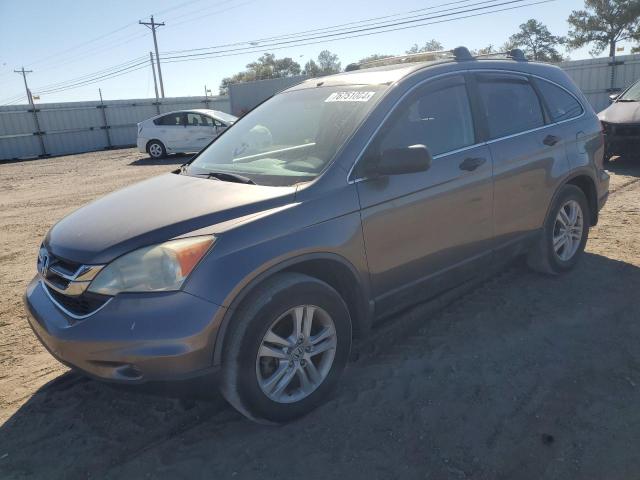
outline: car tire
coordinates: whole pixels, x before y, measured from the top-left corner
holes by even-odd
[[[335,289],[318,279],[298,273],[279,273],[259,285],[242,303],[233,316],[223,345],[221,387],[222,394],[239,412],[258,423],[275,424],[284,423],[305,415],[323,403],[336,385],[349,357],[351,345],[351,319],[345,302]],[[304,340],[295,336],[296,316],[303,320],[297,325],[310,325]],[[323,340],[314,343],[324,335]]]
[[[530,251],[527,258],[528,264],[533,270],[543,273],[555,275],[565,272],[573,268],[583,254],[588,237],[590,225],[590,213],[587,200],[582,190],[575,185],[564,185],[558,194],[548,215],[541,233],[534,246]],[[575,211],[575,220],[572,218]]]
[[[150,157],[154,159],[158,159],[166,157],[166,149],[162,142],[158,140],[153,140],[148,143],[147,147],[147,151]]]

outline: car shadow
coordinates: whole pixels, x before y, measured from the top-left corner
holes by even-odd
[[[350,364],[333,399],[307,417],[279,428],[256,425],[244,419],[214,393],[214,385],[202,381],[199,396],[188,388],[171,386],[115,387],[68,372],[43,386],[0,427],[0,478],[81,478],[110,476],[117,478],[278,478],[303,475],[307,478],[507,478],[543,478],[551,463],[558,478],[576,477],[576,464],[583,466],[579,476],[623,478],[639,463],[635,450],[640,434],[628,425],[637,415],[640,354],[640,305],[633,299],[640,286],[640,267],[596,254],[586,254],[575,270],[557,278],[528,272],[519,261],[446,307],[430,314],[423,304],[402,315],[399,324],[408,318],[416,324],[396,339],[384,334],[372,349]]]
[[[624,154],[626,155],[612,157],[610,161],[605,165],[605,169],[618,175],[636,176],[636,177],[640,176],[640,155],[636,154]]]
[[[141,158],[133,161],[128,164],[131,166],[160,166],[164,165],[169,166],[178,166],[183,164],[189,161],[194,155],[188,154],[171,154],[166,157],[158,159],[154,159],[150,157]]]

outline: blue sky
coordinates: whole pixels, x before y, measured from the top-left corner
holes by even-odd
[[[392,2],[374,2],[370,0],[327,0],[312,2],[289,0],[147,0],[70,1],[0,0],[0,103],[24,92],[22,78],[12,71],[22,65],[34,71],[27,78],[35,95],[47,85],[65,82],[148,54],[153,47],[150,31],[136,22],[156,12],[156,20],[167,23],[157,31],[160,52],[233,43],[297,32],[433,6],[440,11],[448,2],[444,0],[396,0]],[[325,48],[338,54],[343,66],[371,53],[401,54],[413,44],[436,38],[447,48],[463,45],[476,49],[490,44],[501,45],[526,19],[535,18],[546,24],[555,35],[565,35],[568,29],[566,19],[572,10],[582,8],[584,0],[558,0],[549,3],[483,16],[360,38],[328,41],[314,45],[258,50],[254,53],[189,62],[162,64],[166,96],[202,95],[205,83],[216,94],[221,79],[238,71],[265,51],[273,51],[278,56],[290,56],[303,65]],[[72,101],[97,99],[100,86],[106,99],[150,97],[154,95],[151,68],[143,67],[138,71],[71,90],[43,95],[40,102]],[[572,59],[589,58],[589,48],[569,53]]]

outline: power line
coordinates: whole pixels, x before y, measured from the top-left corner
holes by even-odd
[[[57,87],[80,81],[87,80],[91,79],[95,77],[111,73],[114,70],[120,69],[124,67],[132,66],[134,64],[140,64],[139,61],[146,59],[146,56],[141,56],[113,66],[77,77],[72,78],[64,81],[50,84],[41,85],[37,90],[44,90]]]
[[[194,55],[182,55],[165,57],[165,63],[175,63],[187,61],[195,61],[214,58],[243,55],[262,51],[266,49],[277,50],[321,43],[380,34],[396,31],[476,17],[552,2],[556,0],[542,0],[498,9],[497,7],[522,2],[526,0],[511,0],[482,7],[431,16],[421,16],[417,23],[415,19],[389,23],[374,27],[358,28],[336,33],[318,35],[282,42],[272,42],[271,44],[208,52]],[[82,87],[82,86],[128,74],[146,67],[147,60],[136,62],[140,59],[133,59],[120,65],[124,68],[110,67],[101,71],[86,75],[71,82],[62,82],[38,92],[45,94],[58,92]],[[485,4],[489,2],[479,2],[475,4],[465,6],[465,8],[474,5]],[[468,12],[476,12],[466,15],[459,15]],[[100,75],[95,74],[100,72],[106,72]],[[444,10],[436,13],[441,13],[448,10]]]
[[[377,32],[371,32],[347,36],[340,38],[335,38],[328,41],[337,41],[368,36],[381,34],[396,31],[405,30],[419,27],[444,23],[465,19],[489,15],[489,14],[503,12],[523,8],[528,6],[532,6],[554,2],[555,0],[542,0],[522,5],[509,7],[486,12],[477,13],[459,17],[428,22],[417,25],[406,26]],[[254,53],[264,52],[264,48],[251,50],[238,53],[216,54],[212,54],[206,57],[179,59],[175,60],[167,59],[164,63],[178,63],[182,62],[204,60],[212,58],[218,58],[236,56]],[[327,43],[327,40],[316,40],[297,44],[295,47]],[[292,47],[290,46],[284,46],[269,48],[270,51],[286,49]]]
[[[520,3],[527,0],[507,0],[491,5],[472,8],[455,12],[447,13],[451,9],[440,10],[438,15],[422,16],[412,19],[393,22],[388,22],[384,25],[376,26],[368,26],[344,31],[304,37],[296,39],[273,42],[266,45],[260,45],[207,52],[180,55],[166,56],[166,60],[170,59],[176,61],[178,59],[198,57],[211,58],[210,55],[218,55],[222,53],[238,52],[248,50],[255,51],[256,47],[260,51],[284,45],[290,45],[315,40],[323,40],[329,38],[350,35],[344,38],[355,38],[372,34],[377,34],[406,29],[405,27],[414,28],[434,23],[419,23],[428,20],[451,17],[465,13],[483,11],[488,10],[485,14],[487,14],[504,10],[489,10],[493,8],[511,4]],[[537,4],[537,3],[515,7],[518,8]],[[472,5],[478,5],[485,2],[480,2]],[[459,18],[471,18],[468,16]],[[307,45],[311,43],[305,43],[301,45]]]
[[[147,67],[147,60],[143,60],[143,61],[126,68],[98,77],[81,82],[77,82],[74,84],[64,85],[46,90],[36,90],[40,94],[48,94],[80,87],[98,82],[98,81],[105,80],[121,76]]]
[[[256,39],[225,44],[220,44],[208,47],[189,49],[176,50],[163,52],[163,55],[169,54],[207,50],[233,46],[248,45],[257,46],[256,44],[264,42],[302,36],[314,33],[337,30],[342,30],[349,26],[363,24],[368,24],[375,25],[378,23],[370,23],[378,20],[382,20],[397,17],[415,18],[415,16],[408,16],[414,13],[433,10],[443,6],[449,6],[467,3],[460,7],[454,7],[447,10],[452,10],[477,5],[495,2],[499,0],[487,0],[476,3],[468,4],[474,0],[458,0],[458,1],[442,3],[422,8],[399,13],[370,18],[341,24],[313,29],[269,37],[264,37]]]
[[[131,22],[108,32],[82,42],[78,44],[51,54],[26,64],[27,67],[37,64],[49,64],[56,65],[52,68],[39,68],[39,72],[51,70],[80,60],[86,58],[99,51],[110,50],[117,46],[129,43],[131,39],[140,38],[146,35],[133,34],[122,37],[118,43],[111,42],[107,45],[102,45],[96,49],[92,48],[81,53],[79,57],[75,57],[70,61],[64,61],[61,63],[55,59],[60,56],[79,49],[82,49],[88,45],[98,42],[138,24],[135,22]],[[153,13],[154,15],[179,9],[191,4],[203,1],[205,0],[190,0],[174,6]],[[10,72],[0,73],[0,77],[8,76]]]

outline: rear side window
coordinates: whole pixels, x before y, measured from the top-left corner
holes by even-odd
[[[159,118],[159,119],[154,120],[155,125],[172,126],[182,125],[182,121],[183,113],[176,113],[172,114],[169,114]]]
[[[478,76],[478,88],[487,120],[490,138],[494,139],[526,131],[544,126],[544,118],[539,98],[531,85],[526,78],[506,75],[502,76]]]
[[[428,86],[412,96],[408,101],[397,110],[390,120],[389,125],[383,128],[383,136],[379,145],[379,152],[387,149],[407,147],[412,145],[423,144],[428,147],[432,155],[442,154],[475,144],[475,140],[472,116],[468,96],[464,82],[461,77],[444,80]]]
[[[536,79],[536,84],[544,100],[551,117],[552,122],[557,122],[574,118],[582,114],[583,109],[579,102],[570,94],[563,89],[547,81]]]

